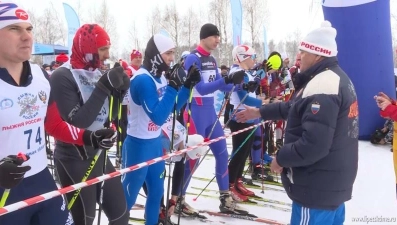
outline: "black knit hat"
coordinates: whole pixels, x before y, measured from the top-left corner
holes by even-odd
[[[218,29],[214,24],[209,23],[202,25],[200,32],[200,40],[204,39],[211,36],[220,36],[220,33]]]

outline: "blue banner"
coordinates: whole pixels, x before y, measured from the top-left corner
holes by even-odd
[[[241,1],[239,0],[230,0],[231,6],[232,23],[233,33],[233,45],[236,46],[241,44],[242,26],[242,10]]]
[[[267,33],[265,25],[263,28],[264,30],[264,59],[266,59],[269,55],[269,49],[267,41]]]
[[[64,11],[67,23],[68,29],[68,42],[69,56],[71,55],[72,51],[71,51],[73,43],[73,40],[77,30],[79,29],[80,25],[80,21],[77,14],[73,8],[69,5],[67,3],[63,3]]]
[[[390,0],[323,0],[323,10],[325,19],[330,21],[337,31],[337,35],[336,39],[338,46],[338,60],[341,67],[351,79],[355,87],[358,99],[359,117],[359,139],[368,139],[377,128],[382,128],[385,120],[379,116],[379,109],[372,97],[382,91],[392,98],[395,98],[395,92],[393,68],[393,60],[391,28],[390,9]]]

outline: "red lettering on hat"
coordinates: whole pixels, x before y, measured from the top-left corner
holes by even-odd
[[[28,12],[27,14],[24,10],[20,9],[17,9],[15,12],[16,17],[19,19],[23,20],[27,20],[29,19]]]
[[[308,49],[312,50],[316,52],[323,53],[329,55],[331,55],[331,51],[327,49],[322,48],[314,45],[303,42],[301,42],[301,46],[302,46]]]

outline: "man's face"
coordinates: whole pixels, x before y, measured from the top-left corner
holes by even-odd
[[[23,23],[17,23],[0,29],[0,57],[2,61],[17,63],[23,62],[29,60],[31,56],[32,50],[33,40],[33,36],[32,32],[33,28],[31,24],[22,22]]]
[[[169,50],[162,54],[161,55],[162,58],[167,65],[170,66],[171,64],[174,60],[175,55],[175,51],[176,50],[173,49]]]
[[[212,36],[211,36],[204,39],[204,41],[205,47],[212,51],[215,50],[220,42],[220,36],[216,35]]]
[[[142,56],[136,56],[136,57],[132,59],[131,63],[133,66],[140,67],[142,64]]]
[[[98,53],[100,61],[103,62],[108,59],[110,58],[110,45],[106,46],[105,46],[98,49]]]
[[[296,58],[295,65],[296,66],[299,68],[301,63],[301,54],[298,54]]]
[[[221,75],[224,76],[228,74],[228,70],[226,69],[222,69],[221,71]]]
[[[303,72],[314,65],[315,64],[321,60],[321,56],[316,55],[308,52],[303,51],[302,50],[300,55],[301,57],[300,68],[301,72]]]
[[[284,59],[283,63],[285,68],[286,67],[290,64],[290,62],[289,58],[286,58],[287,59]]]

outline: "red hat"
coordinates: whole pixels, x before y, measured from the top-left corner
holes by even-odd
[[[68,61],[69,59],[69,58],[66,54],[62,53],[61,54],[57,56],[55,61],[57,62],[61,62],[64,63]]]
[[[85,24],[77,30],[73,42],[71,58],[71,64],[75,69],[79,69],[94,70],[100,68],[101,64],[98,53],[98,48],[106,46],[111,45],[109,36],[103,28],[96,24]]]
[[[140,51],[133,49],[133,50],[130,56],[131,58],[131,62],[134,58],[141,57],[142,57],[142,55]]]

